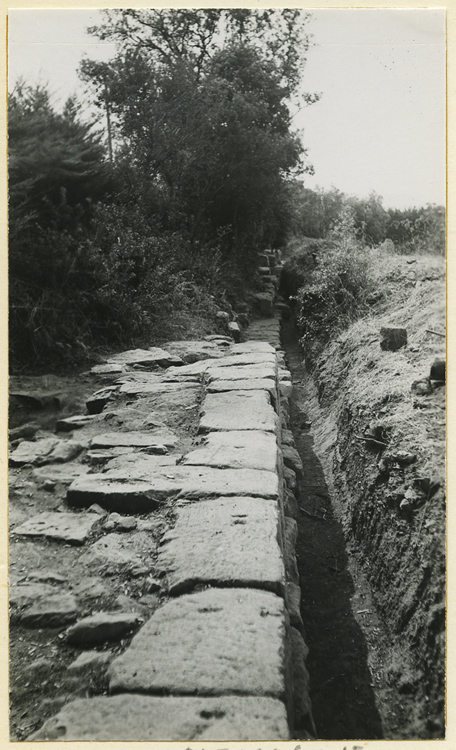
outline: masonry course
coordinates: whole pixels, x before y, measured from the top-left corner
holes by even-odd
[[[255,340],[230,345],[229,341],[179,343],[174,347],[127,352],[114,359],[127,370],[111,388],[104,407],[115,415],[126,413],[124,427],[108,433],[95,419],[92,424],[91,453],[100,452],[101,469],[74,478],[67,490],[67,500],[76,515],[93,504],[126,515],[151,512],[162,507],[169,508],[171,525],[157,541],[154,536],[137,556],[134,535],[156,534],[153,522],[137,520],[145,531],[124,533],[110,532],[87,546],[84,557],[106,567],[106,575],[120,562],[144,578],[144,593],[150,578],[157,593],[144,595],[138,602],[154,599],[154,609],[121,655],[100,662],[100,670],[108,667],[109,696],[72,700],[28,739],[37,740],[146,741],[202,739],[220,741],[309,739],[313,726],[305,660],[307,653],[299,610],[300,596],[294,552],[297,508],[291,470],[283,465],[281,433],[288,430],[286,403],[278,397],[278,387],[291,381],[279,352],[279,320],[270,317],[266,325],[251,326]],[[191,449],[179,454],[173,429],[154,425],[153,410],[150,425],[155,434],[143,426],[146,406],[151,398],[180,410],[198,409],[198,425]],[[290,436],[286,431],[287,464],[300,471]],[[163,368],[158,372],[134,372],[127,369],[138,364]],[[94,613],[97,626],[106,616],[117,621],[113,613]],[[134,398],[133,406],[125,408],[125,398]],[[130,428],[136,409],[138,427]],[[77,622],[69,633],[79,632]],[[103,643],[102,626],[97,633]]]

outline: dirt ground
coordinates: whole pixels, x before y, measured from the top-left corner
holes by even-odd
[[[442,259],[393,258],[390,268],[386,268],[388,297],[381,300],[367,320],[359,321],[322,352],[312,379],[306,371],[293,324],[289,324],[283,339],[294,383],[292,410],[296,444],[307,469],[301,491],[302,511],[299,534],[303,616],[310,650],[309,665],[315,722],[323,739],[356,738],[419,739],[444,737],[445,655],[445,385],[427,380],[433,359],[445,356],[444,340],[445,318],[444,265]],[[407,327],[408,347],[395,352],[381,352],[378,331],[387,324]],[[378,443],[365,437],[376,434]]]
[[[129,635],[93,649],[94,662],[78,667],[72,665],[83,651],[66,643],[64,633],[73,618],[57,627],[25,627],[20,623],[21,614],[40,590],[47,594],[68,595],[75,597],[77,619],[99,611],[133,613],[145,621],[163,601],[155,578],[154,561],[159,540],[174,520],[166,502],[151,514],[135,515],[136,525],[131,530],[106,525],[113,516],[96,507],[92,509],[97,520],[85,544],[81,546],[53,540],[10,535],[9,551],[10,617],[10,730],[12,742],[24,740],[48,718],[56,713],[62,705],[75,698],[106,694],[107,686],[104,676],[111,659],[127,647],[130,640]],[[40,404],[23,396],[12,396],[10,402],[10,431],[32,424],[36,438],[53,438],[57,419],[76,413],[84,413],[86,398],[109,382],[107,378],[76,372],[74,377],[64,376],[12,377],[11,393],[38,395]],[[54,477],[54,466],[35,469],[29,466],[10,468],[9,526],[11,531],[28,519],[45,511],[65,512],[69,510],[65,498],[69,482],[65,476]],[[153,414],[156,421],[167,425],[180,438],[174,452],[177,457],[188,450],[196,431],[198,409],[181,399],[141,399],[137,404],[124,398],[115,401],[115,409],[107,407],[102,416],[102,430],[117,430],[124,424]],[[102,458],[91,457],[85,449],[74,461],[60,465],[62,472],[93,469]],[[88,427],[62,435],[86,445],[95,427]],[[87,553],[88,544],[94,542],[97,550]]]

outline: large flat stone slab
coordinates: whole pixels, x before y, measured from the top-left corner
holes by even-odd
[[[212,431],[245,430],[265,430],[273,433],[276,429],[276,416],[268,395],[265,391],[233,391],[235,392],[208,393],[202,406],[199,432],[203,433]]]
[[[277,389],[275,381],[272,379],[252,379],[248,380],[215,380],[207,386],[207,393],[219,393],[242,390],[243,391],[264,391],[270,394],[272,400],[274,401],[277,397]]]
[[[140,349],[130,350],[111,356],[106,363],[111,364],[120,364],[132,366],[139,365],[143,367],[152,366],[158,366],[167,367],[173,365],[177,365],[182,363],[182,359],[158,347],[152,347],[146,350]]]
[[[136,431],[110,432],[99,435],[92,438],[90,446],[92,449],[96,448],[129,447],[160,450],[164,447],[168,448],[172,448],[176,446],[178,442],[177,436],[170,431],[148,431],[142,432]]]
[[[173,495],[179,495],[189,498],[198,498],[239,495],[277,499],[279,491],[278,475],[274,472],[250,469],[228,469],[224,470],[210,467],[184,466],[179,465],[158,470],[147,479],[134,479],[134,466],[129,474],[121,469],[104,474],[94,474],[75,480],[67,490],[67,500],[73,507],[87,507],[95,503],[107,508],[125,513],[150,511],[158,507],[160,502]]]
[[[44,512],[30,519],[12,531],[14,535],[34,537],[42,537],[75,545],[80,545],[84,544],[93,528],[100,522],[100,518],[96,514],[90,513],[85,514],[79,513],[51,512]]]
[[[75,621],[77,617],[78,611],[77,601],[73,595],[69,593],[61,593],[57,592],[41,598],[37,601],[22,614],[20,622],[24,627],[35,628],[48,628],[61,627]]]
[[[201,592],[182,596],[158,609],[135,637],[126,652],[112,662],[108,672],[111,691],[148,692],[169,691],[174,694],[224,695],[233,694],[274,697],[283,700],[286,692],[286,615],[283,600],[273,593],[248,589],[208,589]]]
[[[168,395],[172,394],[177,395],[179,399],[185,392],[198,394],[199,390],[192,382],[188,383],[184,381],[182,382],[159,382],[155,381],[130,381],[123,383],[120,387],[120,393],[131,396],[162,395],[166,394]]]
[[[179,357],[187,364],[189,364],[209,358],[218,358],[224,356],[230,344],[224,340],[204,341],[206,340],[190,340],[188,341],[175,341],[166,343],[165,346],[170,353]]]
[[[261,341],[253,340],[248,340],[250,341],[234,344],[231,348],[231,353],[233,354],[258,353],[266,353],[271,354],[275,356],[275,349],[269,343]]]
[[[58,438],[43,438],[35,442],[23,441],[10,456],[9,461],[12,466],[21,466],[27,464],[38,465],[42,465],[50,463],[61,463],[69,461],[76,457],[82,450],[82,445],[73,440],[62,440]]]
[[[216,361],[210,363],[211,368],[214,367],[234,367],[250,365],[268,365],[276,366],[276,354],[271,352],[251,351],[247,351],[243,353],[228,355]]]
[[[205,374],[205,378],[209,383],[218,380],[230,380],[267,379],[271,379],[275,382],[277,374],[277,369],[275,364],[268,364],[237,366],[232,366],[228,368],[222,367],[208,367]]]
[[[174,595],[190,590],[199,584],[239,586],[268,590],[283,596],[285,591],[285,569],[278,540],[279,534],[279,511],[277,503],[263,502],[257,498],[236,497],[232,498],[220,498],[176,507],[177,519],[175,527],[166,533],[159,550],[158,566],[165,574],[165,583],[170,593]]]
[[[185,697],[130,695],[124,695],[76,700],[64,706],[56,716],[47,720],[41,728],[27,739],[31,741],[85,741],[89,742],[118,741],[183,741],[246,741],[289,740],[289,735],[285,704],[272,698],[240,696],[200,697]]]
[[[274,433],[257,430],[234,430],[226,432],[213,432],[204,437],[203,442],[200,446],[186,455],[183,461],[184,465],[203,465],[221,468],[250,468],[276,472],[278,464],[278,450],[276,438]]]

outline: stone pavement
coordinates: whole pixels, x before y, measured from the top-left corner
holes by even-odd
[[[17,535],[47,534],[77,545],[83,543],[102,517],[86,512],[95,506],[102,513],[114,510],[110,528],[120,531],[136,528],[147,537],[148,522],[137,516],[165,508],[168,525],[157,542],[153,541],[142,575],[157,597],[157,606],[149,618],[99,613],[79,621],[70,602],[66,602],[69,626],[65,638],[85,651],[108,639],[113,627],[137,632],[111,661],[107,672],[109,695],[73,700],[27,739],[32,740],[149,740],[262,740],[311,739],[313,729],[299,604],[300,594],[294,547],[296,539],[296,502],[292,493],[302,468],[287,431],[287,402],[290,377],[280,350],[278,318],[252,323],[249,336],[259,338],[239,344],[204,342],[178,342],[168,349],[135,350],[110,358],[115,369],[97,374],[118,379],[110,388],[107,403],[122,427],[106,432],[106,422],[81,420],[81,447],[91,456],[96,470],[76,476],[67,489],[67,502],[71,517],[58,513],[31,519],[15,529]],[[164,403],[188,412],[199,411],[198,426],[184,453],[176,452],[183,443],[167,425],[159,422],[159,409]],[[117,543],[120,534],[110,533],[89,546],[113,565],[124,548]],[[139,372],[129,369],[137,363],[143,368],[163,368]],[[155,421],[150,415],[153,404],[158,416]],[[97,664],[97,651],[87,659]],[[284,462],[282,432],[287,443]],[[106,390],[91,401],[106,398]],[[110,553],[110,536],[117,542]],[[125,399],[134,399],[134,408]]]

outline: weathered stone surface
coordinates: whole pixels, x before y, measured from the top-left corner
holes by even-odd
[[[97,365],[91,368],[90,372],[96,375],[115,374],[124,372],[124,367],[120,364],[116,364],[112,363],[113,364],[105,364]]]
[[[25,464],[42,465],[48,463],[61,463],[69,461],[76,457],[82,450],[82,445],[72,440],[63,440],[56,438],[44,438],[33,442],[23,441],[10,456],[10,463],[14,466],[20,466]]]
[[[252,366],[265,366],[269,365],[273,367],[275,373],[276,361],[275,355],[272,352],[266,351],[249,350],[235,354],[230,354],[216,361],[208,363],[211,368],[242,367],[249,365]]]
[[[276,416],[266,392],[252,391],[236,391],[234,392],[208,394],[203,405],[199,429],[201,433],[224,430],[265,430],[273,433],[276,429]]]
[[[67,642],[71,645],[80,646],[91,646],[118,640],[135,630],[143,623],[143,619],[136,614],[124,613],[113,613],[99,612],[78,622],[67,631],[66,638]]]
[[[292,383],[288,380],[283,379],[279,381],[279,393],[283,396],[288,398],[291,397],[293,389]]]
[[[269,343],[261,341],[255,340],[248,340],[250,341],[234,344],[231,348],[232,354],[258,353],[267,353],[275,356],[275,350]]]
[[[115,355],[109,358],[108,364],[122,364],[131,366],[140,365],[143,367],[152,366],[156,366],[169,367],[167,366],[182,364],[182,359],[176,355],[172,355],[168,352],[158,347],[151,347],[146,350],[141,349],[129,350]]]
[[[281,441],[282,445],[285,445],[294,446],[294,439],[293,434],[290,430],[284,429],[283,429],[281,433]]]
[[[303,622],[300,610],[301,604],[301,591],[300,586],[290,581],[288,581],[286,585],[286,601],[291,625],[299,630],[303,629]]]
[[[66,577],[54,571],[50,570],[44,570],[40,571],[33,571],[28,574],[27,579],[35,581],[49,583],[56,583],[61,584],[67,581]]]
[[[274,472],[250,469],[222,469],[193,466],[175,466],[159,470],[150,475],[148,480],[135,478],[135,466],[128,472],[121,469],[105,474],[93,474],[77,480],[67,490],[67,502],[76,507],[86,507],[94,502],[104,507],[126,513],[131,512],[147,512],[157,507],[160,502],[173,495],[182,495],[188,498],[199,498],[228,495],[243,495],[276,499],[278,495],[278,477]],[[141,471],[139,460],[137,471]]]
[[[132,396],[161,395],[167,395],[174,394],[179,398],[186,393],[198,395],[199,390],[193,383],[183,382],[129,381],[120,386],[120,393]],[[190,365],[187,367],[194,367],[194,365]]]
[[[43,537],[60,541],[75,545],[81,545],[85,542],[94,526],[100,521],[95,514],[80,514],[60,512],[44,512],[30,519],[23,524],[13,530],[13,534],[22,536]]]
[[[247,741],[288,740],[289,735],[285,705],[276,699],[265,697],[233,696],[207,697],[172,697],[128,695],[79,699],[64,706],[58,715],[47,720],[41,728],[27,739],[38,741],[175,741]]]
[[[303,465],[301,459],[297,450],[293,447],[288,445],[284,445],[282,449],[283,460],[286,467],[294,471],[297,477],[302,478],[303,474]]]
[[[212,341],[201,340],[179,341],[168,342],[164,345],[170,353],[178,356],[183,360],[185,364],[191,364],[195,362],[209,358],[216,358],[224,356],[228,341],[224,338],[222,339],[216,339]]]
[[[221,393],[235,391],[264,391],[270,394],[272,400],[275,402],[277,395],[277,389],[275,381],[271,379],[230,380],[223,380],[215,380],[207,386],[207,393]]]
[[[89,547],[81,558],[81,562],[89,566],[101,567],[108,574],[113,574],[122,570],[129,570],[143,565],[142,558],[137,554],[135,540],[113,532],[102,537]],[[149,550],[150,556],[155,550],[155,542],[149,534]]]
[[[247,430],[237,431],[233,430],[228,432],[213,432],[204,437],[203,442],[197,449],[187,454],[183,460],[184,465],[203,465],[221,468],[244,468],[261,469],[271,471],[276,471],[278,462],[278,449],[275,434],[257,430]]]
[[[63,626],[75,621],[78,613],[77,602],[74,596],[68,593],[55,593],[42,597],[23,613],[21,617],[21,624],[26,627],[35,628],[50,628]]]
[[[299,574],[297,566],[296,555],[295,551],[297,536],[297,524],[295,520],[286,516],[284,520],[284,538],[283,542],[284,546],[283,550],[286,572],[287,580],[296,585],[299,585]]]
[[[407,345],[407,330],[403,328],[396,328],[382,327],[380,331],[381,340],[380,345],[381,349],[385,351],[395,351]]]
[[[255,306],[260,314],[266,317],[273,317],[274,311],[274,295],[275,294],[271,293],[264,292],[253,295],[253,302]]]
[[[72,672],[84,672],[87,670],[94,669],[100,672],[102,672],[113,658],[113,654],[110,652],[88,651],[80,654],[73,662],[68,665],[67,669]]]
[[[133,517],[129,516],[122,516],[117,513],[111,513],[103,525],[105,531],[111,531],[126,532],[134,530],[137,526],[137,519]]]
[[[33,584],[17,585],[12,584],[9,588],[9,600],[10,606],[20,608],[28,606],[41,599],[54,593],[53,587],[45,583],[31,583]]]
[[[74,481],[67,490],[67,502],[74,507],[87,507],[95,503],[112,510],[118,510],[126,512],[148,512],[158,507],[160,498],[166,497],[167,493],[158,493],[149,482],[139,481],[125,481],[112,479],[105,475],[95,474]]]
[[[286,631],[286,617],[283,600],[270,592],[247,589],[208,589],[201,592],[182,596],[158,609],[135,637],[126,652],[112,662],[108,672],[111,691],[151,692],[165,690],[176,694],[197,693],[201,695],[222,694],[266,695],[283,699],[286,691],[286,667],[284,655]]]
[[[308,653],[308,649],[302,638],[301,634],[293,627],[291,627],[289,633],[292,657],[293,699],[293,722],[295,730],[305,731],[309,734],[309,738],[316,738],[316,732],[312,714],[312,706],[309,691],[309,675],[305,665],[306,660]]]
[[[272,379],[275,383],[277,370],[274,364],[266,363],[268,364],[237,366],[232,366],[228,368],[222,367],[210,367],[206,370],[205,379],[209,383],[220,380],[244,381],[250,379]]]
[[[230,334],[235,342],[240,342],[241,336],[241,330],[238,323],[234,321],[232,321],[228,323],[228,330]]]
[[[176,594],[191,590],[195,585],[202,584],[241,586],[268,590],[284,596],[285,578],[284,564],[278,542],[279,526],[279,511],[276,503],[263,502],[257,498],[221,498],[176,507],[177,519],[176,526],[165,534],[159,552],[158,566],[165,574],[165,583],[171,594]]]
[[[152,450],[156,449],[158,453],[163,453],[163,448],[171,448],[176,446],[178,439],[176,435],[169,431],[156,431],[134,432],[110,432],[95,436],[91,441],[91,449],[101,449],[117,447],[129,447],[144,448]]]
[[[99,390],[93,394],[86,402],[87,409],[90,415],[100,414],[108,402],[112,400],[115,394],[118,390],[118,386],[111,386]]]
[[[91,414],[87,415],[80,415],[64,418],[57,421],[56,425],[56,429],[60,431],[71,431],[75,429],[81,428],[96,421],[100,419],[99,415],[95,414]]]
[[[286,490],[284,494],[284,515],[292,518],[296,520],[298,517],[298,504],[295,495],[290,491]]]
[[[284,466],[283,471],[284,478],[287,486],[290,490],[294,491],[297,485],[296,474],[294,471],[286,466]]]
[[[78,477],[86,475],[89,470],[88,466],[81,464],[69,464],[71,465],[59,466],[50,465],[38,468],[33,471],[34,478],[41,482],[51,482],[58,484],[69,485]]]
[[[15,428],[9,429],[8,434],[9,440],[12,441],[22,438],[28,439],[32,439],[40,428],[38,424],[28,423]]]

